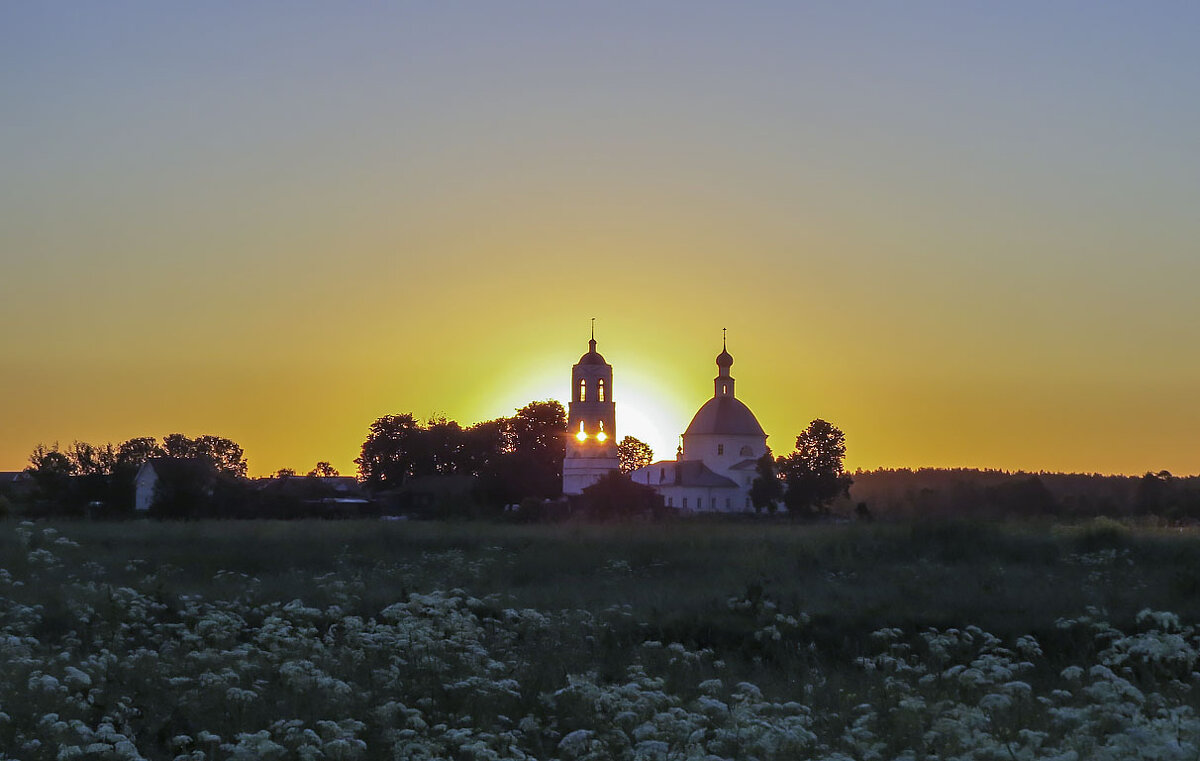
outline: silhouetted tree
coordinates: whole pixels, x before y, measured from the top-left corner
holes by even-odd
[[[769,449],[755,462],[756,475],[751,484],[750,497],[752,504],[757,512],[761,513],[764,509],[772,514],[776,513],[778,501],[783,497],[783,486],[777,473],[773,456]]]
[[[328,461],[319,461],[313,469],[306,474],[311,477],[339,477],[339,472]]]
[[[31,475],[34,486],[34,496],[40,513],[53,514],[79,511],[83,507],[71,498],[71,480],[76,471],[76,465],[68,455],[62,452],[57,442],[51,447],[47,447],[43,444],[38,444],[30,456],[30,466],[25,469]]]
[[[373,488],[389,488],[401,486],[408,479],[417,474],[421,445],[422,427],[412,414],[382,416],[371,424],[368,436],[361,449],[361,455],[354,461],[358,464],[360,474],[367,485]]]
[[[296,476],[296,470],[289,468],[280,468],[273,474],[273,478],[277,479],[288,478]]]
[[[1134,511],[1139,514],[1156,515],[1166,515],[1171,505],[1174,488],[1174,476],[1168,471],[1164,470],[1157,473],[1147,472],[1138,482],[1136,493],[1134,499]]]
[[[135,470],[151,458],[167,456],[155,437],[140,437],[130,439],[120,444],[116,454],[116,464],[133,466]]]
[[[162,447],[167,456],[182,459],[205,459],[211,462],[219,472],[238,477],[246,477],[247,465],[242,448],[230,439],[207,435],[203,435],[192,439],[182,434],[174,433],[164,437]]]
[[[111,473],[116,462],[117,453],[111,443],[99,447],[86,442],[74,441],[65,453],[74,466],[74,474],[81,476],[106,476]]]
[[[585,515],[596,520],[624,520],[637,517],[650,517],[662,511],[663,498],[653,489],[647,486],[635,483],[626,475],[618,471],[612,471],[602,476],[593,484],[583,489],[581,501]]]
[[[533,401],[517,411],[515,415],[507,420],[507,439],[511,447],[495,465],[508,474],[506,480],[513,503],[526,496],[553,498],[561,494],[563,460],[565,456],[566,411],[558,401]]]
[[[776,465],[785,485],[784,502],[789,512],[796,515],[811,516],[817,510],[824,510],[838,496],[848,496],[852,478],[845,472],[843,464],[846,450],[844,433],[823,419],[814,419],[796,441],[796,449],[792,454],[778,458]]]
[[[984,495],[988,508],[997,515],[1019,517],[1036,517],[1052,515],[1057,512],[1058,505],[1056,500],[1039,476],[1035,475],[1027,479],[1020,479],[1006,482],[986,489]]]
[[[484,422],[466,429],[443,416],[433,418],[424,426],[410,414],[384,416],[373,423],[356,464],[367,486],[376,490],[398,488],[411,479],[424,476],[472,476],[479,479],[476,497],[493,508],[518,502],[524,497],[553,498],[561,492],[562,464],[565,453],[565,411],[560,403],[553,401],[533,402],[518,410],[513,417]]]
[[[618,445],[617,449],[620,472],[627,474],[641,467],[647,466],[653,462],[654,453],[649,445],[632,436],[625,436]]]

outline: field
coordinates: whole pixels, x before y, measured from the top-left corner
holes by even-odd
[[[1077,526],[940,523],[825,526],[692,522],[606,526],[521,526],[384,522],[16,523],[0,523],[0,759],[610,759],[925,759],[1193,759],[1200,755],[1199,675],[1200,536],[1191,532],[1128,528],[1106,521]]]

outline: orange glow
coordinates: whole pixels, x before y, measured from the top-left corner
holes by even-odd
[[[602,431],[596,434],[597,441],[604,442],[608,438],[606,434]]]
[[[181,434],[228,436],[243,447],[253,476],[329,462],[349,476],[372,421],[386,414],[443,415],[465,426],[506,416],[533,400],[617,403],[606,437],[636,436],[669,460],[695,411],[712,397],[723,328],[727,327],[736,395],[755,413],[775,454],[787,454],[811,419],[823,418],[846,432],[848,467],[969,467],[1138,474],[1200,470],[1200,320],[1196,320],[1197,233],[1193,122],[1194,42],[1172,13],[1145,13],[1133,2],[1098,19],[1124,47],[1112,56],[1108,34],[1064,35],[1025,21],[1021,3],[983,12],[899,4],[870,23],[839,4],[774,3],[771,13],[718,12],[618,11],[602,3],[550,13],[485,4],[465,15],[452,4],[393,4],[392,12],[267,14],[232,9],[246,4],[189,4],[184,20],[89,3],[58,13],[16,2],[5,16],[7,66],[4,83],[19,132],[0,143],[0,400],[0,472],[24,469],[34,446]],[[615,374],[588,392],[570,372],[587,348],[593,316],[598,347]],[[1043,19],[1070,33],[1075,19],[1064,10]],[[140,44],[110,44],[110,29]],[[319,58],[300,40],[322,40]],[[159,55],[179,43],[186,55]]]

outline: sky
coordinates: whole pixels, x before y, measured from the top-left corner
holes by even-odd
[[[507,415],[531,400],[568,399],[571,366],[585,350],[592,316],[601,352],[613,366],[618,435],[634,434],[667,458],[693,413],[712,393],[722,329],[727,327],[738,396],[754,410],[781,455],[814,417],[846,432],[848,467],[966,467],[1112,473],[1200,473],[1200,141],[1200,5],[1193,2],[625,2],[169,3],[117,1],[0,4],[0,470],[22,469],[37,443],[101,442],[172,433],[225,435],[244,446],[252,475],[329,461],[348,474],[372,420],[386,414],[444,415],[465,424]]]

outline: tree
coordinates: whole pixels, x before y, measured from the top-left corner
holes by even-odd
[[[653,462],[653,451],[649,445],[632,436],[625,436],[618,445],[617,449],[620,473],[629,473],[641,467],[647,466]]]
[[[582,503],[585,514],[594,520],[620,520],[657,515],[662,510],[663,498],[653,489],[647,486],[635,483],[625,474],[615,471],[611,471],[601,476],[594,484],[584,488],[582,494]]]
[[[1172,494],[1174,490],[1174,476],[1168,471],[1164,470],[1157,473],[1147,472],[1138,482],[1133,505],[1134,512],[1141,514],[1165,515],[1170,505]]]
[[[290,478],[296,476],[296,471],[291,468],[280,468],[274,473],[273,478],[280,479]]]
[[[1054,496],[1037,475],[1029,478],[1009,481],[987,488],[984,492],[984,502],[995,514],[1005,516],[1032,517],[1055,514],[1058,510],[1058,503]]]
[[[562,470],[566,447],[566,412],[560,402],[549,400],[531,402],[517,411],[515,415],[507,420],[507,439],[512,449],[498,463],[516,477],[507,480],[519,490],[518,498],[528,496],[555,498],[561,494]]]
[[[368,435],[362,446],[360,455],[355,461],[365,482],[373,488],[392,488],[400,486],[409,478],[417,474],[417,462],[419,458],[419,441],[422,431],[421,425],[411,413],[379,417],[371,424]]]
[[[31,475],[37,496],[42,503],[42,508],[50,512],[58,512],[68,507],[67,502],[75,502],[70,497],[71,478],[76,472],[76,465],[69,456],[60,451],[57,441],[53,446],[48,448],[43,444],[38,444],[30,456],[30,466],[25,469]],[[78,508],[78,504],[69,506]]]
[[[331,477],[339,477],[339,472],[328,461],[319,461],[313,469],[306,474],[310,477],[320,477],[324,478]]]
[[[101,446],[97,446],[81,441],[75,441],[65,453],[74,465],[74,473],[83,476],[105,476],[111,473],[116,462],[116,451],[111,443]]]
[[[751,484],[750,493],[750,499],[756,511],[761,513],[764,509],[773,515],[776,511],[778,501],[783,497],[783,486],[776,471],[775,461],[769,449],[756,461],[756,475]]]
[[[246,477],[247,465],[242,448],[230,439],[208,435],[204,435],[191,439],[179,433],[173,433],[164,437],[162,448],[165,454],[170,457],[185,459],[207,459],[222,473],[238,477]]]
[[[116,465],[132,466],[135,470],[150,459],[165,456],[166,452],[158,443],[155,437],[141,437],[129,439],[118,446],[116,456]]]
[[[561,477],[562,462],[565,457],[566,412],[561,403],[553,400],[531,402],[518,410],[514,416],[508,419],[509,429],[513,451],[526,453],[537,458],[556,470]]]
[[[824,510],[838,496],[848,496],[852,478],[845,472],[843,464],[846,450],[845,437],[842,431],[822,419],[814,419],[796,441],[796,450],[791,454],[780,458],[775,462],[785,486],[784,503],[791,514],[812,516],[817,510]]]

